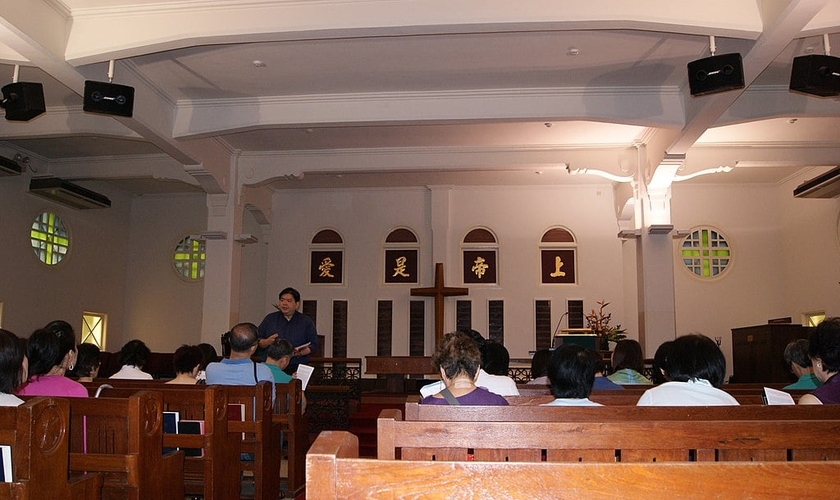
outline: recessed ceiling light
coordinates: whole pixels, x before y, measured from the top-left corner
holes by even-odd
[[[549,122],[545,122],[544,125],[547,128],[551,128],[553,125],[553,123]]]
[[[267,66],[266,63],[260,60],[254,60],[252,63],[253,66],[257,68],[262,68]]]
[[[799,120],[796,118],[792,118],[788,120],[789,125],[790,124],[794,124]]]
[[[573,46],[572,46],[568,48],[566,55],[569,56],[576,56],[580,54],[580,50],[577,48]]]

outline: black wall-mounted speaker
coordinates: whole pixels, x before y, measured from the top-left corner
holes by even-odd
[[[135,89],[133,87],[105,82],[90,81],[86,81],[85,85],[83,111],[90,112],[131,117],[133,113],[134,93]]]
[[[2,89],[3,98],[2,105],[6,112],[6,119],[14,121],[27,121],[47,111],[46,110],[42,83],[20,82],[16,82],[4,86]]]
[[[793,58],[789,90],[824,97],[831,97],[840,95],[840,58],[832,56],[812,54]]]
[[[742,59],[740,53],[731,53],[695,60],[687,64],[690,92],[692,96],[699,96],[743,88],[745,88]]]

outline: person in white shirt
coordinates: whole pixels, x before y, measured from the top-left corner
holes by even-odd
[[[482,387],[493,393],[503,396],[517,396],[520,394],[515,382],[512,378],[500,375],[493,375],[480,368],[478,374],[475,384],[478,387]],[[486,351],[483,347],[487,341],[475,330],[470,329],[461,331],[474,340],[478,346],[482,356],[482,365],[486,365],[485,361]],[[427,396],[439,393],[445,387],[442,381],[438,381],[424,386],[420,389],[421,396],[425,398]]]
[[[679,337],[671,344],[665,368],[670,381],[645,391],[638,401],[636,406],[706,406],[735,405],[739,404],[735,398],[719,388],[724,384],[726,369],[725,358],[716,343],[704,335],[695,333]]]
[[[601,361],[600,355],[592,349],[586,349],[578,345],[563,345],[553,351],[548,363],[547,371],[552,393],[556,397],[552,402],[546,403],[540,406],[602,406],[601,404],[594,402],[589,399],[598,366]]]
[[[142,369],[151,352],[144,342],[138,339],[134,339],[125,344],[120,351],[120,359],[121,369],[117,372],[109,377],[112,379],[142,379],[149,380],[154,379],[152,375],[146,372],[142,371]]]

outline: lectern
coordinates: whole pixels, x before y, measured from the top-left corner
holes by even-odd
[[[557,333],[555,333],[553,347],[556,348],[562,345],[578,345],[585,348],[597,349],[597,335],[593,333],[590,328],[568,328],[566,329],[562,329]]]

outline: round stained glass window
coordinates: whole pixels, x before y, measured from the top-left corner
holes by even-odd
[[[31,245],[36,255],[40,261],[49,266],[55,265],[62,261],[69,251],[70,239],[66,228],[62,220],[55,213],[45,212],[36,217],[31,227],[30,233]]]
[[[723,274],[731,263],[732,251],[726,239],[718,230],[707,227],[693,229],[690,234],[683,239],[681,247],[681,258],[686,269],[694,275],[701,278],[716,278]]]
[[[188,236],[185,237],[177,244],[173,254],[173,264],[176,271],[181,277],[191,281],[197,281],[203,279],[205,270],[205,261],[206,255],[205,244],[203,241],[195,240]]]

